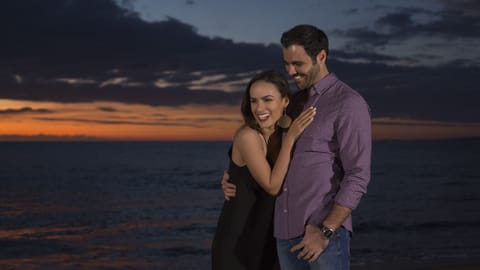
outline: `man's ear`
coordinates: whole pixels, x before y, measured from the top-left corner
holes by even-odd
[[[317,54],[316,61],[317,59],[317,63],[325,63],[326,61],[327,55],[326,50],[322,50]]]

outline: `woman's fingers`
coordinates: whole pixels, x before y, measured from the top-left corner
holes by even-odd
[[[316,108],[312,107],[309,108],[301,113],[299,117],[296,118],[294,122],[300,126],[298,127],[305,127],[312,122],[314,115],[315,117],[316,112]]]

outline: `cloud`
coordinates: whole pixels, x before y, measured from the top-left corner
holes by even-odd
[[[387,61],[397,61],[400,59],[397,57],[389,55],[363,51],[359,52],[352,52],[337,50],[330,53],[332,58],[335,59],[339,61],[358,62],[369,63],[383,63]]]
[[[440,122],[426,121],[422,121],[407,119],[401,119],[383,118],[373,119],[372,124],[376,125],[393,126],[420,126],[443,127],[480,127],[480,123],[464,123]]]
[[[477,87],[480,81],[476,74],[480,74],[480,68],[462,66],[450,64],[439,67],[393,67],[382,64],[330,62],[331,70],[337,72],[338,76],[362,94],[370,105],[373,117],[408,118],[422,120],[430,120],[460,122],[480,122],[480,109],[478,105],[480,98],[480,92]]]
[[[20,76],[22,75],[16,74],[15,73],[14,78],[15,82],[19,84],[21,84],[23,81],[22,77]]]
[[[451,14],[452,13],[460,13],[461,15],[468,16],[480,16],[480,2],[476,0],[440,0],[438,1],[444,5],[444,10]]]
[[[454,59],[463,59],[462,64],[480,66],[480,53],[476,49],[480,44],[480,6],[478,1],[471,0],[455,1],[439,0],[441,8],[438,12],[421,8],[411,8],[387,6],[378,6],[377,8],[382,10],[385,14],[377,18],[373,26],[360,26],[348,29],[336,29],[333,34],[351,40],[345,44],[344,49],[351,52],[369,51],[384,51],[390,53],[395,52],[399,55],[409,56],[402,62],[400,58],[395,61],[385,61],[385,63],[403,63],[412,64],[411,58],[416,57],[420,62],[429,63],[445,63]],[[412,51],[420,51],[430,52],[426,58],[424,54],[409,55]]]
[[[267,56],[274,57],[267,46],[235,43],[228,39],[203,37],[197,34],[195,27],[169,17],[165,21],[155,22],[145,22],[135,12],[121,7],[111,0],[99,0],[93,1],[71,0],[67,1],[55,0],[47,1],[21,0],[2,3],[0,29],[4,35],[0,55],[12,65],[11,69],[27,72],[40,70],[38,66],[65,74],[86,74],[96,71],[105,72],[106,68],[137,71],[141,70],[186,69],[226,69],[235,70],[236,64],[243,69],[247,66],[258,68],[262,65],[247,55],[251,53],[258,55],[263,52]],[[224,57],[229,53],[229,63]]]
[[[152,126],[186,126],[182,123],[168,122],[147,122],[137,121],[103,120],[96,120],[80,118],[62,118],[56,117],[58,118],[49,117],[51,118],[43,117],[35,117],[34,120],[37,120],[49,122],[66,122],[89,123],[93,124],[112,125],[134,125],[145,126],[145,125]],[[198,125],[194,127],[202,127]],[[192,126],[191,124],[187,126]]]
[[[434,11],[417,8],[400,8],[381,17],[376,22],[378,29],[390,29],[388,35],[391,39],[398,40],[410,38],[415,35],[436,36],[455,39],[462,38],[480,38],[480,32],[478,28],[480,25],[480,5],[478,1],[472,0],[460,1],[442,0],[438,2],[443,3],[443,7],[438,11]]]
[[[43,114],[48,113],[54,113],[54,111],[46,109],[34,109],[30,107],[22,107],[24,108],[16,109],[8,109],[0,110],[0,114],[16,114],[35,113],[39,113]]]
[[[134,11],[118,5],[112,0],[85,1],[81,0],[19,1],[3,2],[0,11],[0,30],[3,36],[0,45],[0,75],[0,91],[0,97],[5,99],[70,103],[105,101],[156,106],[182,106],[190,104],[213,105],[219,104],[238,106],[243,95],[245,85],[255,72],[265,69],[283,70],[280,46],[274,45],[236,43],[229,39],[204,37],[198,34],[194,26],[186,24],[174,18],[167,18],[163,21],[145,22]],[[329,69],[364,95],[371,108],[373,117],[407,118],[438,121],[480,122],[479,90],[480,59],[460,58],[442,65],[418,66],[419,59],[440,60],[440,56],[432,48],[442,48],[451,43],[442,42],[448,38],[479,40],[478,19],[468,10],[477,5],[474,1],[461,1],[455,6],[452,1],[442,1],[443,9],[437,12],[424,10],[386,7],[390,11],[377,20],[375,27],[359,27],[335,32],[353,40],[349,47],[332,50],[329,60]],[[433,37],[423,53],[398,55],[389,53],[388,46],[410,41],[416,36]],[[98,108],[106,112],[115,108]],[[352,8],[351,13],[361,12]],[[104,124],[117,124],[113,121]]]
[[[131,88],[127,88],[120,86],[112,86],[100,88],[96,87],[79,86],[68,88],[56,86],[42,85],[30,85],[28,89],[15,87],[9,87],[0,93],[2,98],[21,100],[40,101],[53,101],[64,103],[72,103],[102,101],[109,101],[120,102],[130,104],[145,104],[155,106],[175,106],[197,104],[211,105],[215,104],[238,105],[243,94],[239,92],[229,93],[217,90],[197,90],[191,91],[183,87],[171,87],[167,89],[159,89],[153,86]]]
[[[117,112],[117,109],[116,109],[112,107],[98,107],[97,109],[101,111],[108,112]]]
[[[109,85],[117,85],[125,87],[132,87],[143,86],[143,83],[139,82],[133,82],[129,81],[129,78],[125,77],[114,77],[116,78],[111,78],[104,81],[98,86],[101,88],[102,88]]]
[[[246,73],[262,69],[281,68],[280,47],[272,45],[236,43],[228,39],[203,37],[199,35],[194,27],[171,18],[158,22],[148,22],[141,20],[136,13],[121,7],[111,0],[84,1],[80,0],[71,0],[67,1],[55,0],[45,2],[23,0],[4,2],[0,11],[0,30],[3,34],[0,50],[0,73],[11,74],[14,79],[0,77],[0,98],[41,101],[50,100],[61,102],[77,102],[99,100],[107,100],[131,103],[137,102],[154,105],[171,105],[201,103],[237,104],[241,95],[223,93],[221,87],[229,87],[224,91],[232,91],[229,79],[239,80],[237,73]],[[212,81],[202,81],[206,76],[223,74],[223,84],[212,87]],[[202,75],[194,73],[202,70]],[[196,91],[188,91],[189,87]],[[128,6],[128,1],[122,3]]]
[[[21,135],[11,134],[9,135],[0,135],[0,141],[4,142],[8,142],[13,141],[11,142],[28,141],[94,141],[98,140],[98,138],[94,136],[80,135],[76,135],[72,136],[66,135],[62,136],[48,135],[41,134],[35,135]]]
[[[194,118],[196,119],[188,118],[165,119],[158,121],[136,121],[114,120],[96,120],[80,118],[74,118],[46,117],[35,117],[32,119],[41,121],[52,122],[69,122],[86,123],[108,125],[127,125],[150,126],[182,126],[198,128],[204,128],[208,124],[214,122],[228,122],[226,123],[235,122],[239,122],[239,119],[223,118]]]

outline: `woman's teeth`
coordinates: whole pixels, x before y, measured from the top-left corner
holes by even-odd
[[[256,116],[260,119],[258,120],[262,120],[262,121],[267,119],[269,116],[269,114],[260,114]]]

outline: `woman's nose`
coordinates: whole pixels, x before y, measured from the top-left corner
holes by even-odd
[[[255,107],[256,111],[262,111],[265,107],[265,106],[264,102],[260,102],[262,101],[258,102],[257,101],[256,108]]]

